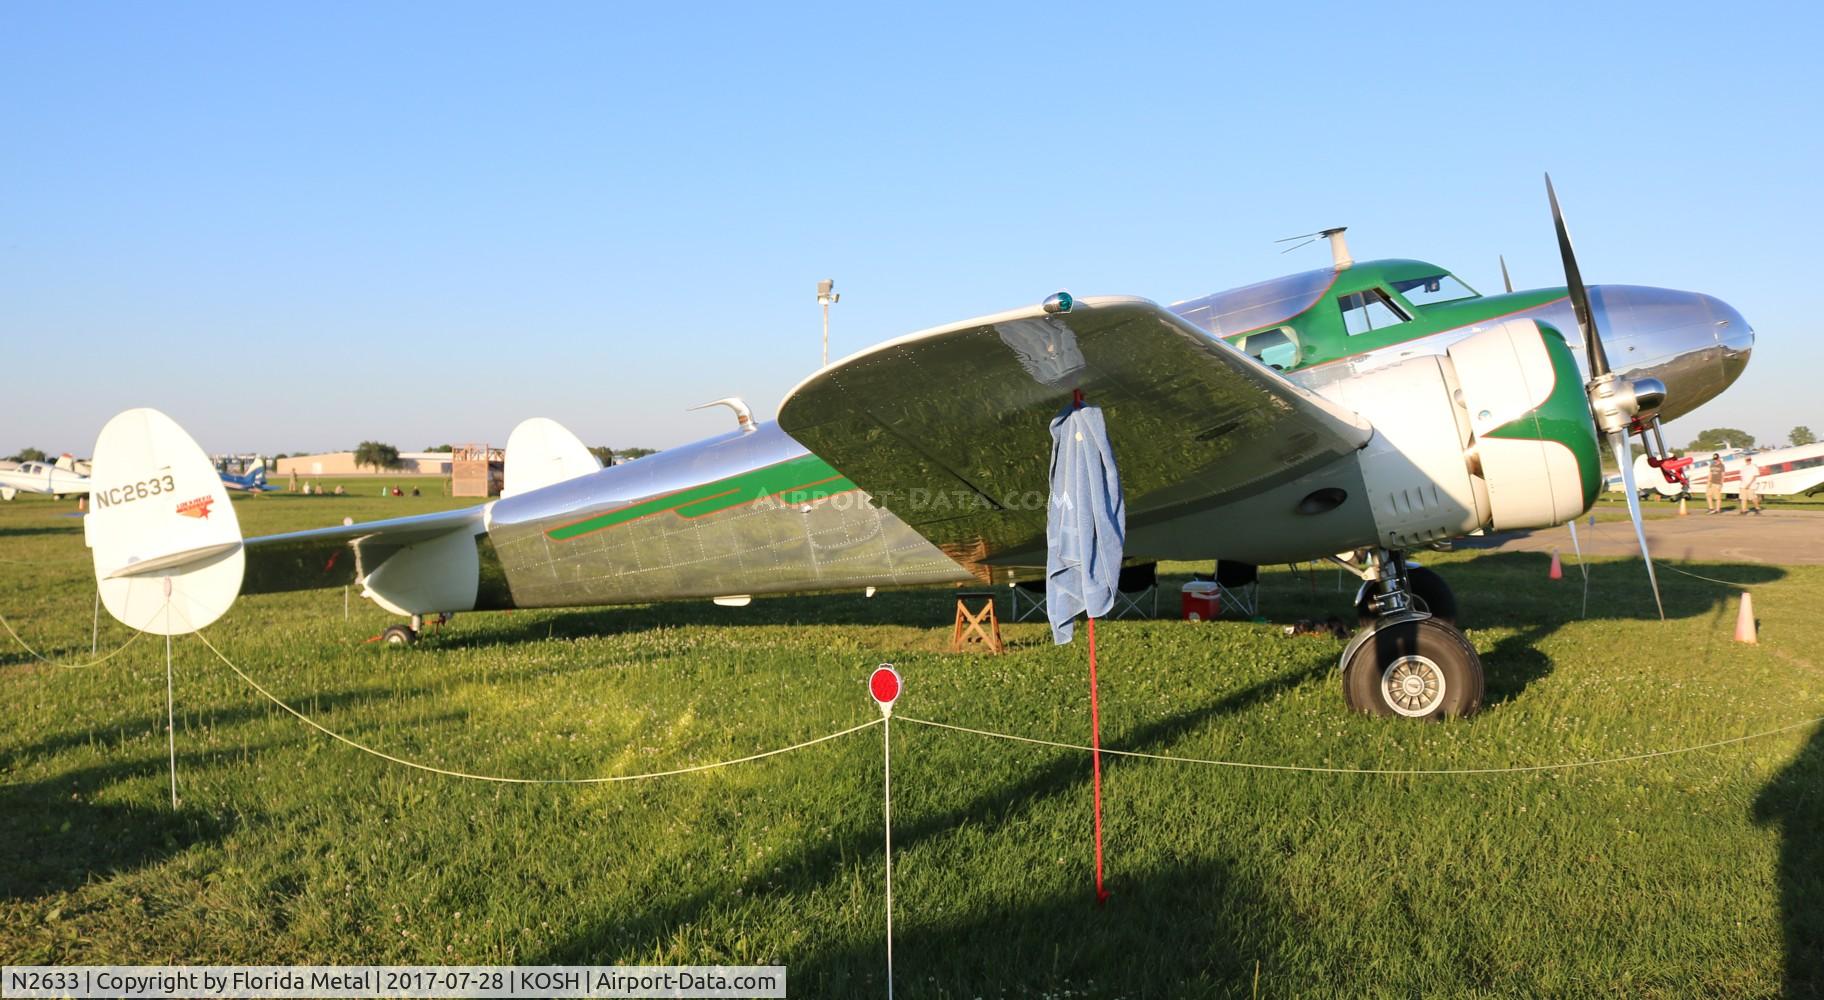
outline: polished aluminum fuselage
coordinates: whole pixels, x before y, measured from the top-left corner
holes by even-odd
[[[816,496],[752,484],[763,470],[816,459],[770,422],[670,450],[569,481],[494,502],[487,511],[481,607],[566,606],[970,581],[970,552],[945,553],[854,487]],[[1665,418],[1680,416],[1720,393],[1742,372],[1752,346],[1753,332],[1735,309],[1708,295],[1632,286],[1595,286],[1590,291],[1612,368],[1625,377],[1657,377],[1668,386]],[[1566,299],[1504,313],[1493,298],[1488,319],[1291,373],[1290,379],[1318,392],[1338,382],[1417,355],[1434,354],[1504,318],[1529,317],[1558,329],[1583,356],[1576,322]],[[1262,539],[1258,526],[1233,521],[1223,528],[1248,539],[1249,562],[1292,562],[1375,542],[1372,531],[1354,541],[1290,534]],[[707,492],[709,499],[618,521],[615,513]],[[1184,556],[1202,556],[1212,547],[1206,542]],[[602,523],[579,533],[575,525]]]

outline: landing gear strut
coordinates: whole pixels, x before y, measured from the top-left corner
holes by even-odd
[[[387,627],[381,634],[381,639],[390,646],[410,646],[421,638],[425,627],[425,617],[421,614],[412,614],[409,625],[396,624]],[[437,630],[454,617],[454,613],[444,612],[436,615],[431,623]]]
[[[1471,715],[1480,708],[1484,692],[1483,668],[1471,643],[1454,625],[1455,601],[1441,577],[1431,571],[1407,566],[1401,552],[1375,548],[1364,553],[1360,572],[1367,584],[1359,606],[1365,623],[1346,649],[1340,661],[1345,699],[1350,708],[1373,715],[1428,719]]]

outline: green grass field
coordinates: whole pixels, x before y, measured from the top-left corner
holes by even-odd
[[[1089,761],[1084,754],[896,723],[893,727],[896,982],[900,996],[1812,996],[1824,983],[1824,731],[1815,725],[1703,752],[1565,771],[1463,776],[1372,776],[1260,771],[1131,759],[1105,761],[1109,905],[1092,904]],[[168,802],[162,642],[147,637],[93,669],[47,667],[13,645],[0,656],[0,958],[6,963],[784,963],[794,997],[883,994],[881,731],[877,726],[803,751],[702,774],[586,787],[486,785],[402,768],[325,739],[264,701],[191,637],[175,642],[179,809]],[[391,619],[334,591],[245,598],[207,635],[253,677],[330,729],[398,756],[457,770],[530,777],[623,775],[731,758],[832,733],[878,716],[864,691],[871,666],[891,659],[907,678],[899,714],[1078,744],[1089,735],[1084,646],[1053,647],[1041,625],[1009,625],[1004,656],[948,655],[950,601],[939,591],[762,599],[742,610],[695,604],[464,616],[409,652],[363,642]],[[1736,592],[1664,571],[1669,623],[1654,622],[1639,563],[1595,563],[1590,618],[1580,621],[1577,575],[1549,584],[1544,554],[1427,554],[1452,582],[1488,673],[1489,707],[1474,719],[1428,726],[1348,715],[1342,705],[1334,639],[1284,636],[1278,623],[1345,611],[1335,570],[1264,576],[1265,622],[1117,621],[1100,627],[1103,741],[1123,750],[1268,763],[1410,768],[1525,765],[1602,758],[1722,740],[1824,716],[1824,567],[1684,566],[1754,586],[1762,645],[1732,645]],[[93,583],[71,504],[28,498],[0,507],[0,614],[51,658],[88,661]],[[249,535],[435,509],[460,500],[274,496],[234,502]],[[103,617],[99,649],[116,649],[129,632]]]

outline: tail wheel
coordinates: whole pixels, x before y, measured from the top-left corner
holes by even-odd
[[[1435,618],[1452,625],[1456,623],[1458,610],[1453,591],[1441,575],[1429,569],[1410,565],[1407,570],[1409,592],[1422,602],[1423,608]],[[1360,625],[1371,626],[1378,618],[1368,610],[1369,593],[1365,590],[1357,608]]]
[[[1434,618],[1393,622],[1380,626],[1350,648],[1342,665],[1345,701],[1354,710],[1374,715],[1426,719],[1469,716],[1480,708],[1484,694],[1483,668],[1473,647],[1457,628]]]
[[[408,625],[390,625],[382,632],[381,637],[386,644],[392,646],[411,646],[418,638],[418,633]]]

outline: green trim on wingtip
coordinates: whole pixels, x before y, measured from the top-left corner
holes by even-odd
[[[1549,325],[1538,324],[1542,341],[1553,366],[1554,384],[1545,401],[1535,409],[1485,435],[1516,440],[1549,440],[1565,446],[1575,458],[1579,471],[1585,511],[1594,504],[1601,487],[1600,449],[1581,374],[1571,350],[1561,334]]]
[[[560,542],[669,511],[692,520],[777,495],[787,504],[809,503],[858,488],[816,455],[804,456],[635,503],[551,529],[546,536]]]

